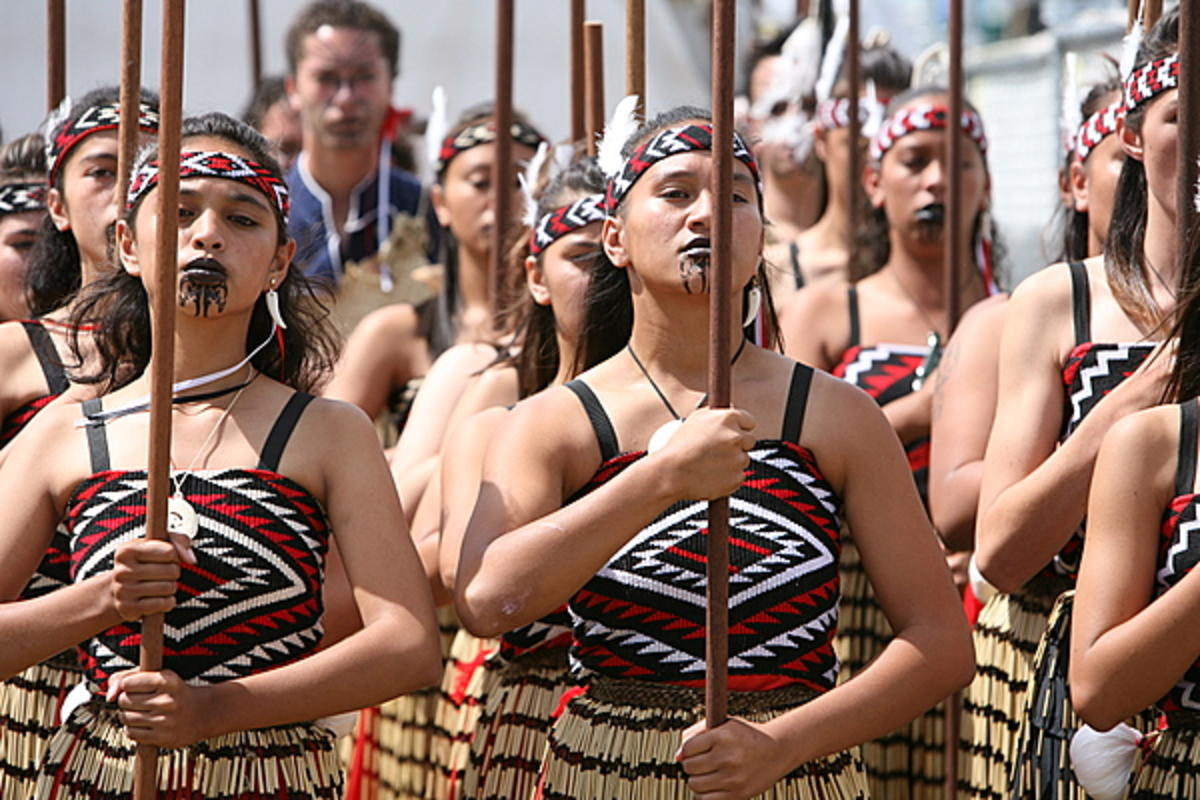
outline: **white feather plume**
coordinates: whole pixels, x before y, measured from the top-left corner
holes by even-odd
[[[73,107],[73,102],[70,96],[66,95],[56,107],[49,112],[43,121],[40,128],[40,132],[47,143],[53,141],[53,136],[56,129],[61,126],[70,114]]]
[[[1079,784],[1094,800],[1122,800],[1126,795],[1133,766],[1138,755],[1142,735],[1125,723],[1120,723],[1112,729],[1102,732],[1085,725],[1074,733],[1069,748],[1072,769]]]
[[[816,102],[821,102],[830,98],[841,69],[847,44],[849,32],[849,17],[846,8],[839,7],[836,11],[836,23],[832,34],[824,53],[818,78],[815,87]],[[838,5],[843,7],[844,3]]]
[[[562,143],[554,146],[552,154],[553,159],[552,168],[552,176],[556,175],[569,167],[573,162],[575,157],[576,149],[574,145],[570,143]]]
[[[637,95],[628,95],[617,104],[611,117],[606,125],[597,147],[597,163],[606,176],[613,177],[619,174],[624,163],[624,159],[621,153],[622,149],[637,129],[638,121],[636,112],[638,99]]]
[[[812,122],[803,111],[791,111],[772,117],[764,121],[761,131],[762,143],[779,145],[788,148],[794,163],[801,164],[807,161],[812,149],[814,138]]]
[[[1144,33],[1144,18],[1145,4],[1144,0],[1140,0],[1136,20],[1130,30],[1123,39],[1119,68],[1122,81],[1128,80],[1136,64],[1137,53],[1141,46]]]
[[[1075,137],[1083,121],[1081,111],[1078,84],[1078,53],[1068,51],[1064,56],[1061,108],[1061,133],[1064,150],[1070,149],[1073,145]]]
[[[866,84],[865,99],[867,103],[868,115],[861,128],[861,135],[869,140],[873,140],[877,135],[883,124],[886,111],[884,106],[879,100],[875,81],[869,78]]]
[[[431,103],[432,107],[425,131],[425,145],[427,162],[431,168],[436,166],[442,142],[448,129],[447,102],[446,93],[442,86],[436,86],[433,91]]]
[[[914,61],[912,75],[911,87],[915,89],[932,86],[948,86],[949,70],[949,49],[945,43],[935,43],[920,53]]]
[[[550,145],[544,141],[539,144],[535,154],[528,163],[523,173],[518,177],[524,202],[524,210],[522,221],[525,226],[531,227],[537,223],[537,210],[538,202],[534,193],[539,183],[539,179],[542,168],[550,154]]]
[[[813,92],[819,78],[822,62],[820,25],[815,17],[808,17],[798,24],[782,45],[780,57],[773,72],[771,80],[767,87],[756,100],[750,113],[754,118],[763,119],[768,117],[772,108],[780,103],[798,102]]]

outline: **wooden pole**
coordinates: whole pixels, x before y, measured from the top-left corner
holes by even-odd
[[[262,78],[261,16],[259,0],[249,0],[248,4],[249,20],[249,27],[252,86],[257,90]]]
[[[603,42],[603,24],[597,21],[586,21],[584,28],[585,79],[585,133],[588,155],[595,156],[599,137],[605,122]]]
[[[1177,181],[1177,258],[1179,262],[1179,286],[1190,291],[1192,283],[1190,279],[1192,252],[1197,216],[1194,203],[1196,195],[1198,174],[1196,137],[1200,135],[1200,83],[1183,78],[1178,89],[1178,113],[1179,135]],[[1180,76],[1195,75],[1200,66],[1200,22],[1194,2],[1183,0],[1180,4],[1179,37]]]
[[[712,32],[712,101],[713,111],[712,188],[713,217],[710,265],[709,375],[708,386],[710,407],[725,408],[731,405],[730,332],[733,328],[732,307],[732,234],[733,116],[736,0],[714,0]],[[729,510],[728,497],[710,501],[707,560],[705,716],[708,727],[715,727],[726,721],[728,708],[728,634]]]
[[[56,108],[66,95],[65,78],[65,0],[47,0],[47,28],[48,32],[47,47],[47,106],[50,111]]]
[[[496,132],[492,181],[494,197],[494,218],[490,266],[490,298],[493,320],[497,320],[503,301],[503,291],[506,271],[504,262],[506,235],[508,231],[513,195],[512,188],[512,142],[513,32],[514,0],[496,0],[496,51],[495,122]]]
[[[1162,15],[1163,4],[1162,0],[1146,0],[1144,26],[1145,31],[1149,31]],[[1181,0],[1180,6],[1187,5],[1187,0]]]
[[[646,105],[645,68],[645,0],[626,0],[626,35],[625,39],[626,51],[625,94],[638,96],[637,111],[638,117],[644,117]]]
[[[158,180],[156,213],[158,218],[155,271],[158,290],[151,307],[152,352],[149,368],[150,390],[150,437],[148,469],[146,537],[166,540],[167,500],[170,488],[170,457],[175,311],[175,287],[177,276],[178,228],[172,222],[178,218],[179,163],[184,49],[185,0],[163,0],[162,17],[160,124],[158,140],[158,159],[161,166]],[[157,671],[162,669],[163,615],[157,614],[143,618],[139,668],[144,671]],[[157,747],[139,744],[135,760],[134,793],[135,800],[153,800],[156,795]]]
[[[948,176],[948,187],[945,214],[945,288],[947,319],[946,337],[948,341],[960,317],[960,259],[963,247],[960,221],[966,210],[962,208],[963,194],[961,166],[962,160],[963,73],[962,62],[963,40],[963,0],[949,0],[949,117],[946,129],[947,140],[946,153]],[[960,725],[961,692],[954,692],[944,703],[944,787],[946,800],[954,800],[957,796],[957,766]]]
[[[133,162],[136,156],[139,138],[139,115],[141,72],[142,16],[142,0],[123,0],[122,42],[121,49],[119,142],[118,159],[118,185],[115,199],[118,215],[123,215]]]
[[[570,13],[570,118],[571,142],[578,142],[586,137],[585,116],[585,71],[584,36],[585,0],[571,0]]]
[[[860,99],[862,89],[861,68],[860,0],[849,0],[848,7],[849,22],[846,51],[844,55],[849,86],[849,126],[848,130],[850,147],[848,164],[849,174],[849,211],[847,229],[847,253],[849,263],[853,263],[853,256],[855,249],[855,238],[858,231],[862,191],[863,152],[860,146],[861,132]]]

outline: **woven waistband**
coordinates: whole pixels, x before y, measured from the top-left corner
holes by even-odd
[[[647,708],[680,709],[703,709],[705,692],[701,689],[662,683],[606,678],[593,679],[586,692],[589,697],[601,702]],[[797,707],[817,697],[819,693],[806,686],[795,684],[771,690],[729,693],[728,706],[730,714],[741,715],[756,712]]]
[[[1200,731],[1200,711],[1181,710],[1166,712],[1168,729],[1182,730],[1186,730],[1194,732]]]
[[[1075,583],[1071,578],[1061,575],[1046,575],[1042,574],[1032,579],[1019,591],[1032,596],[1053,601],[1064,592],[1075,588]]]
[[[514,665],[525,668],[566,668],[568,664],[568,649],[564,647],[539,647],[534,649],[506,659],[505,660]]]

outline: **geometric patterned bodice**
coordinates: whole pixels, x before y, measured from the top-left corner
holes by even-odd
[[[196,510],[200,527],[192,542],[198,564],[181,563],[175,607],[165,615],[163,665],[192,685],[211,684],[262,672],[296,660],[314,651],[322,637],[322,592],[324,563],[329,541],[329,526],[322,506],[303,486],[273,470],[295,419],[286,422],[282,413],[258,469],[233,468],[191,471],[183,477],[180,492]],[[64,523],[69,540],[72,579],[78,582],[111,569],[117,544],[142,536],[145,530],[146,472],[101,469],[79,484],[68,501]],[[81,645],[80,660],[94,692],[103,693],[110,674],[137,666],[141,622],[117,624]],[[277,435],[281,424],[288,426],[282,436]],[[275,456],[266,455],[274,442]]]
[[[1180,405],[1181,414],[1179,452],[1175,496],[1164,512],[1155,580],[1155,597],[1160,596],[1181,581],[1200,561],[1200,496],[1195,490],[1197,451],[1197,400],[1190,400]],[[1159,709],[1169,714],[1174,711],[1200,712],[1200,661],[1192,665],[1165,697],[1158,702]]]
[[[840,533],[840,501],[821,473],[811,452],[797,444],[811,368],[797,366],[782,438],[756,442],[743,485],[730,497],[729,688],[734,691],[759,691],[799,684],[821,693],[835,686],[839,664],[832,644],[838,621]],[[573,636],[571,670],[582,681],[594,675],[699,687],[704,681],[707,502],[676,502],[635,535],[569,600]],[[644,451],[616,454],[608,453],[592,483],[599,486],[645,456]],[[593,422],[607,418],[598,404],[588,412]]]
[[[875,400],[881,407],[908,395],[914,391],[913,383],[918,369],[930,355],[930,348],[926,346],[899,344],[878,344],[871,346],[861,346],[858,301],[856,287],[852,286],[847,288],[850,314],[850,346],[832,370],[831,374],[859,387]],[[904,445],[910,468],[922,499],[927,502],[928,476],[930,456],[930,437],[922,436]]]
[[[1071,262],[1073,320],[1076,344],[1070,352],[1062,369],[1062,380],[1066,395],[1063,413],[1063,425],[1059,439],[1060,444],[1066,440],[1104,397],[1138,369],[1155,348],[1155,343],[1099,343],[1091,341],[1089,280],[1085,266],[1080,262]],[[1065,576],[1073,580],[1077,578],[1083,543],[1082,524],[1051,562],[1041,573],[1044,577]]]

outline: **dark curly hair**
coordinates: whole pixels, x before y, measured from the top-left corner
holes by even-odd
[[[150,312],[147,295],[141,280],[120,268],[84,288],[74,306],[71,321],[76,327],[71,342],[74,356],[82,365],[85,349],[94,348],[96,371],[71,375],[74,382],[99,385],[105,394],[121,387],[140,375],[149,363],[151,351]],[[255,368],[300,391],[316,390],[336,361],[337,340],[314,284],[305,277],[302,270],[293,262],[276,288],[286,329],[275,332],[283,346],[263,348],[251,361]],[[282,176],[267,141],[251,127],[224,114],[215,112],[185,119],[181,128],[181,139],[205,136],[223,139],[248,152],[251,157],[277,177]],[[273,324],[263,296],[259,298],[253,310],[246,338],[246,353],[272,335]],[[276,209],[278,244],[287,242],[287,227]],[[157,157],[156,146],[147,147],[139,156],[138,167]],[[132,229],[140,202],[126,212],[125,219]],[[86,339],[78,332],[86,326],[91,329]]]

